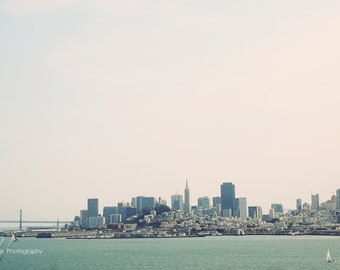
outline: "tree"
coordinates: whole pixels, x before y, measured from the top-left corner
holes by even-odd
[[[168,206],[164,205],[160,205],[156,207],[155,208],[156,214],[159,215],[160,215],[165,212],[170,212],[170,208]]]

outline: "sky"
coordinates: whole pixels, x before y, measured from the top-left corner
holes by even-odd
[[[219,196],[222,182],[234,182],[237,197],[246,197],[249,205],[261,205],[264,213],[268,213],[271,203],[282,203],[286,209],[294,209],[297,197],[310,204],[312,194],[319,194],[321,202],[328,200],[340,186],[340,2],[333,0],[272,1],[132,0],[0,0],[0,219],[9,218],[9,214],[23,208],[23,219],[55,220],[56,218],[70,220],[87,206],[87,198],[99,198],[99,208],[123,202],[130,202],[132,197],[147,196],[161,197],[170,204],[172,194],[184,194],[185,182],[188,178],[192,205],[196,205],[198,196]]]

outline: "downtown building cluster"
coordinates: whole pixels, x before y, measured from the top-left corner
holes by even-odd
[[[97,228],[103,226],[114,228],[119,224],[125,223],[132,218],[142,214],[145,220],[153,218],[156,214],[158,209],[162,208],[163,211],[175,211],[184,215],[217,217],[238,219],[242,220],[249,219],[256,219],[269,221],[280,217],[285,211],[282,203],[272,203],[268,214],[264,215],[261,206],[254,205],[250,206],[247,205],[247,198],[243,197],[237,198],[235,195],[235,185],[231,182],[225,182],[220,185],[220,195],[212,198],[206,196],[198,198],[197,205],[190,206],[190,191],[187,180],[186,184],[184,191],[184,196],[180,194],[175,194],[171,196],[171,205],[167,207],[167,202],[160,198],[140,196],[133,197],[129,203],[122,202],[117,204],[117,206],[104,206],[102,213],[99,213],[99,207],[98,198],[89,198],[87,202],[87,209],[80,210],[80,215],[75,217],[74,222],[75,226],[86,228]],[[315,212],[323,210],[340,210],[340,189],[338,189],[335,194],[328,201],[320,203],[318,194],[311,195],[311,203],[304,202],[300,199],[296,199],[296,209],[289,211],[293,214],[297,215],[303,212]],[[340,222],[340,216],[338,216],[338,222]]]

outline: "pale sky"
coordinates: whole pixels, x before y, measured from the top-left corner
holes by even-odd
[[[319,193],[321,202],[331,198],[340,183],[340,2],[319,0],[292,1],[273,1],[131,0],[0,0],[0,217],[22,208],[26,219],[73,219],[86,205],[88,197],[99,197],[100,212],[103,206],[113,205],[139,195],[161,197],[170,202],[170,196],[177,192],[183,194],[187,177],[191,193],[191,204],[196,205],[199,196],[219,196],[221,182],[232,182],[236,185],[236,197],[247,197],[249,205],[261,205],[265,214],[273,203],[282,203],[286,209],[294,209],[297,197],[309,203],[311,194]]]

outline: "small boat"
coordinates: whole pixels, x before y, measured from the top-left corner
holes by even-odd
[[[11,241],[15,242],[19,241],[18,240],[16,236],[12,231],[11,234]]]
[[[327,252],[327,254],[326,258],[327,262],[331,263],[335,262],[335,259],[332,259],[330,253],[329,249]]]

